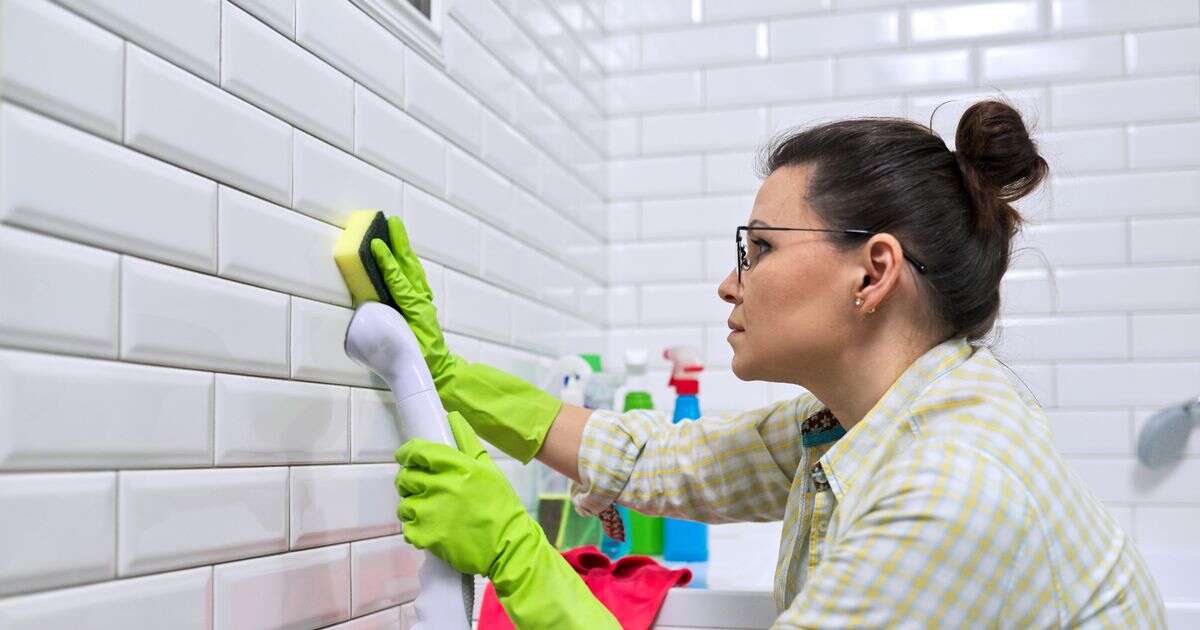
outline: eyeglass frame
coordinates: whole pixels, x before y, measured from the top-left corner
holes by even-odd
[[[742,276],[742,270],[749,270],[751,266],[747,252],[743,241],[742,232],[751,230],[774,231],[796,231],[843,234],[862,236],[872,236],[881,233],[876,231],[861,229],[832,229],[810,228],[795,228],[764,226],[754,226],[742,225],[737,227],[735,233],[737,279],[740,287]],[[903,256],[914,266],[919,273],[925,274],[929,271],[926,265],[904,251]]]

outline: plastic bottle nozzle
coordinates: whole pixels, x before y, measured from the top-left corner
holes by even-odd
[[[668,383],[669,387],[674,387],[678,395],[695,395],[699,390],[698,377],[699,373],[703,371],[704,367],[697,349],[689,346],[674,346],[665,349],[663,354],[664,358],[672,362],[672,371]]]

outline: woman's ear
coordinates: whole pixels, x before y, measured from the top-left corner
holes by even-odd
[[[869,239],[862,251],[864,275],[861,279],[855,295],[855,303],[862,301],[859,309],[864,316],[874,312],[883,305],[899,283],[904,261],[902,248],[898,240],[890,234],[883,233],[874,235]]]

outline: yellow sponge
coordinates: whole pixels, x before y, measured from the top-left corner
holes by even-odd
[[[334,246],[334,259],[351,294],[354,306],[367,301],[376,301],[392,307],[396,307],[370,249],[370,243],[376,237],[390,244],[387,222],[382,212],[371,210],[362,210],[352,213],[342,234]]]

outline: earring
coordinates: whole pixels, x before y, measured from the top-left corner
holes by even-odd
[[[861,308],[861,307],[864,303],[863,298],[859,297],[855,299],[854,304],[856,308]]]

